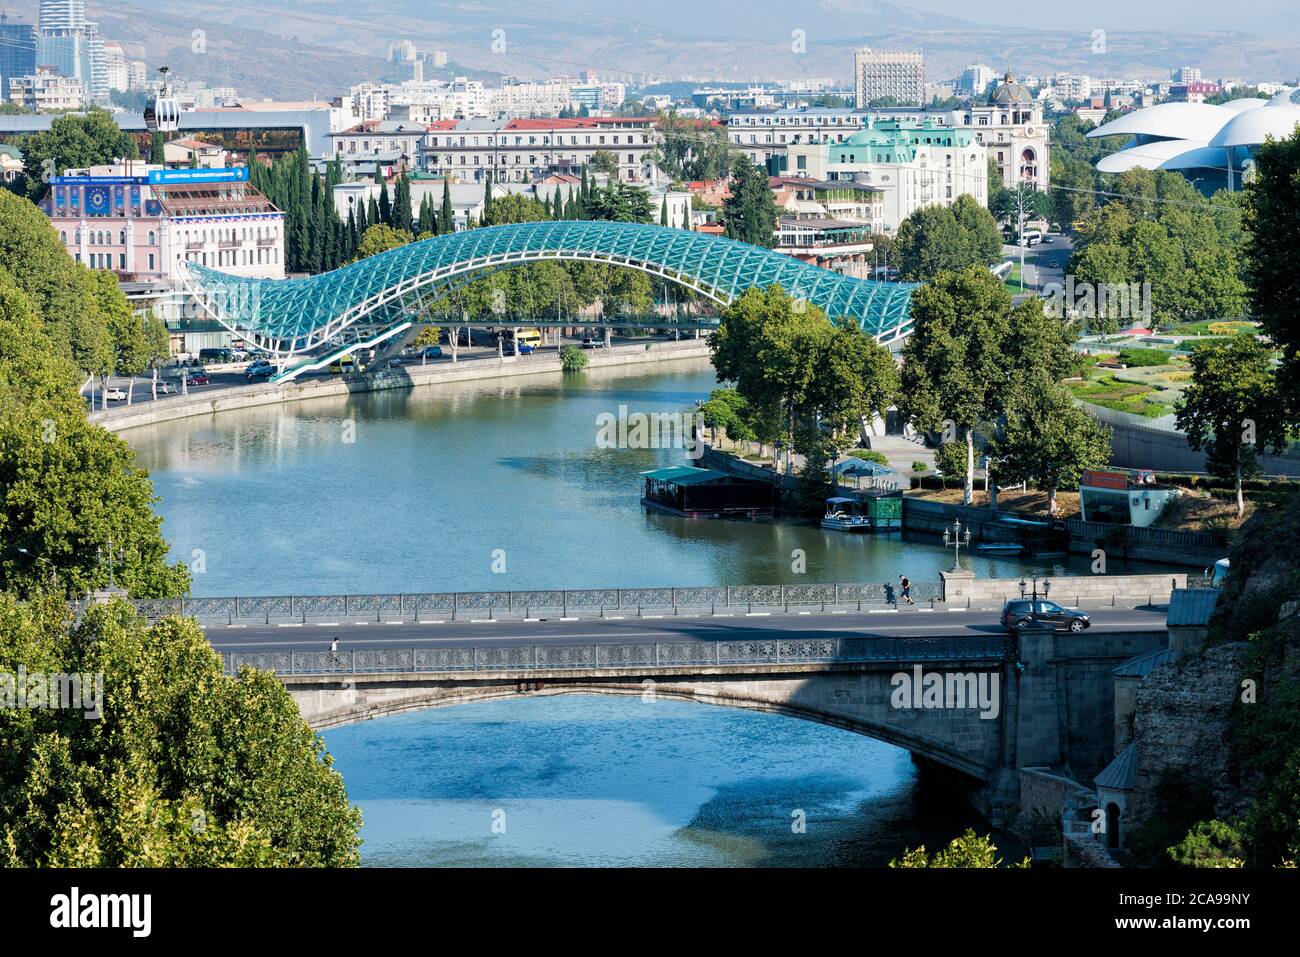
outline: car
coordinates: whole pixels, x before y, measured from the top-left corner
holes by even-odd
[[[109,401],[119,401],[124,400],[128,397],[126,391],[117,387],[110,387],[105,392],[105,398]]]
[[[171,395],[177,392],[176,388],[170,381],[162,380],[157,383],[157,394],[162,395]]]
[[[259,365],[255,363],[249,366],[245,371],[247,383],[252,383],[257,381],[266,380],[275,375],[276,371],[275,367],[268,363]]]
[[[400,359],[396,358],[389,358],[384,366],[388,369],[400,369],[404,366]]]
[[[186,380],[187,386],[196,386],[209,385],[211,381],[209,376],[206,371],[198,371],[188,376]]]
[[[523,342],[518,342],[517,345],[518,353],[521,355],[533,354],[535,351],[535,346],[529,343]]]
[[[426,359],[443,357],[443,351],[440,345],[432,345],[424,348],[422,355],[422,357]]]
[[[603,347],[604,343],[603,341],[592,337],[584,337],[580,344],[582,349],[593,349]]]
[[[1077,634],[1091,626],[1090,617],[1081,610],[1067,608],[1056,602],[1041,598],[1012,599],[1004,604],[1001,615],[1001,625],[1014,635],[1019,629],[1032,622],[1038,621],[1049,623],[1057,630],[1065,630]]]

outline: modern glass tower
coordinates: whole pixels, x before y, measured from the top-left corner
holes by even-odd
[[[0,17],[0,96],[7,100],[9,93],[9,81],[11,77],[30,75],[36,72],[37,33],[35,27],[28,23],[9,22],[6,18]]]

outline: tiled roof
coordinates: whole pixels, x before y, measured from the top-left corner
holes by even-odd
[[[1167,626],[1191,626],[1206,625],[1210,620],[1221,591],[1214,588],[1189,588],[1173,590],[1167,615]]]
[[[1129,745],[1101,772],[1094,779],[1094,784],[1099,788],[1107,788],[1119,790],[1131,790],[1135,787],[1137,766],[1136,747],[1135,743]]]

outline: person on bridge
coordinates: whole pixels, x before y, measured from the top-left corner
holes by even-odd
[[[334,636],[330,645],[330,660],[332,664],[337,665],[341,663],[340,659],[337,653],[338,649],[339,640],[337,636]]]
[[[901,597],[908,605],[914,605],[915,603],[910,594],[911,584],[909,579],[900,573],[899,580]]]

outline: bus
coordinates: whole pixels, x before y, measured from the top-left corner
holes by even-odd
[[[344,355],[335,359],[329,366],[329,372],[335,374],[339,374],[355,371],[355,361],[351,355]]]

